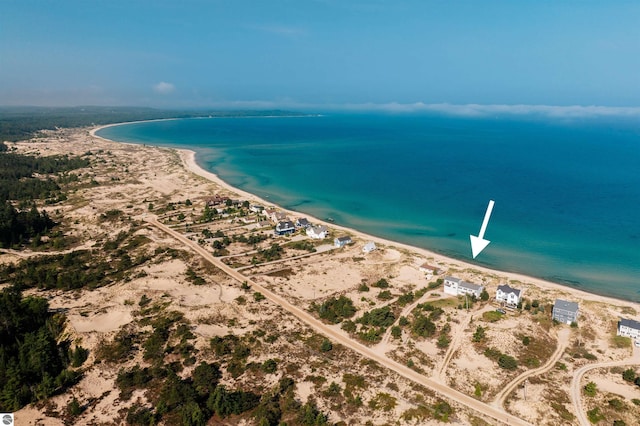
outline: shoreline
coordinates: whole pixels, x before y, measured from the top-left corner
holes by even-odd
[[[250,201],[279,209],[291,217],[304,216],[316,223],[348,233],[362,240],[374,241],[376,244],[403,249],[421,257],[430,258],[437,264],[446,268],[453,268],[476,271],[482,274],[497,277],[501,284],[507,284],[515,286],[534,286],[541,290],[551,291],[564,294],[569,293],[567,300],[575,299],[612,304],[617,306],[624,305],[631,307],[640,311],[640,303],[590,292],[540,278],[518,273],[493,269],[453,258],[422,248],[372,235],[361,231],[325,221],[303,212],[287,209],[270,201],[231,185],[226,182],[217,175],[202,168],[196,161],[196,152],[187,148],[163,147],[179,154],[183,166],[187,171],[204,178],[214,183],[224,189],[244,197]],[[95,134],[99,130],[109,127],[138,123],[159,121],[178,120],[178,118],[157,119],[118,123],[103,125],[90,129],[89,134],[93,137],[113,143],[120,143],[143,147],[141,143],[129,142],[120,142],[104,138]]]

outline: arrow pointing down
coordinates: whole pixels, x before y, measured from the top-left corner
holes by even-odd
[[[470,235],[470,239],[472,251],[473,258],[475,259],[477,255],[481,253],[488,245],[491,241],[484,239],[484,236],[492,211],[494,205],[494,201],[490,200],[486,211],[480,231],[478,236]]]

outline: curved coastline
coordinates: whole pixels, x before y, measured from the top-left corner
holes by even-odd
[[[181,148],[167,148],[178,153],[184,167],[187,171],[211,181],[222,188],[239,195],[253,202],[275,207],[293,216],[304,215],[316,222],[331,228],[337,229],[358,237],[359,239],[373,241],[378,244],[400,248],[412,252],[418,256],[433,259],[434,262],[449,268],[476,270],[482,274],[494,276],[507,283],[528,284],[543,290],[549,290],[567,297],[619,305],[623,304],[634,308],[640,311],[640,303],[611,296],[607,296],[598,294],[528,275],[494,269],[452,258],[426,249],[368,234],[355,229],[331,223],[303,212],[290,210],[227,183],[217,175],[204,169],[197,163],[195,151]],[[145,122],[175,120],[180,118],[160,119],[108,124],[92,128],[89,132],[90,136],[114,143],[122,143],[140,146],[140,143],[115,141],[96,135],[99,130],[110,127]]]

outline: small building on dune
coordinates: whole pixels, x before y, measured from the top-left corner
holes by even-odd
[[[341,236],[343,237],[338,237],[334,239],[334,246],[337,247],[343,247],[346,245],[352,244],[352,240],[351,237],[347,236]]]
[[[562,323],[571,324],[572,322],[576,322],[579,314],[579,305],[575,302],[571,302],[560,299],[556,299],[553,307],[552,314],[552,319]]]
[[[369,242],[365,244],[362,249],[363,253],[369,253],[377,249],[377,248],[374,242]]]
[[[307,228],[312,225],[311,224],[306,218],[298,218],[295,223],[297,227],[303,228]]]
[[[617,335],[627,337],[633,338],[639,341],[640,337],[640,322],[630,319],[626,319],[622,318],[618,323]]]
[[[420,272],[422,272],[428,275],[438,275],[442,273],[443,271],[439,268],[436,266],[431,265],[427,263],[423,263],[419,268]]]

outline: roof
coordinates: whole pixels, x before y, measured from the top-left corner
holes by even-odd
[[[479,291],[484,288],[482,287],[484,286],[480,285],[463,281],[462,280],[459,284],[459,287],[463,287],[474,291]]]
[[[344,237],[339,237],[335,239],[339,241],[340,242],[352,242],[351,237],[347,236],[342,236]]]
[[[286,229],[295,228],[294,224],[292,222],[288,221],[282,221],[277,224],[277,228],[280,229]]]
[[[310,229],[315,233],[318,234],[323,232],[327,232],[327,230],[326,226],[320,225],[316,226],[312,226]]]
[[[458,284],[459,284],[463,281],[459,278],[451,277],[452,276],[448,276],[444,278],[445,281],[449,281],[454,282]]]
[[[309,224],[308,220],[305,218],[298,218],[297,221],[300,225],[304,225]]]
[[[518,297],[520,296],[521,291],[522,290],[513,288],[508,285],[504,284],[506,285],[500,285],[496,288],[506,294],[513,293]]]
[[[640,330],[640,322],[634,320],[621,318],[619,324],[621,326],[625,326],[633,329]]]
[[[375,249],[376,247],[376,246],[374,242],[369,242],[365,244],[364,248],[367,249]]]
[[[556,299],[553,309],[560,309],[573,312],[577,312],[579,310],[579,306],[578,303],[574,302],[565,301],[560,299]]]
[[[425,263],[421,265],[420,268],[424,269],[428,269],[434,271],[438,270],[439,268],[435,266],[430,265],[427,263]]]

